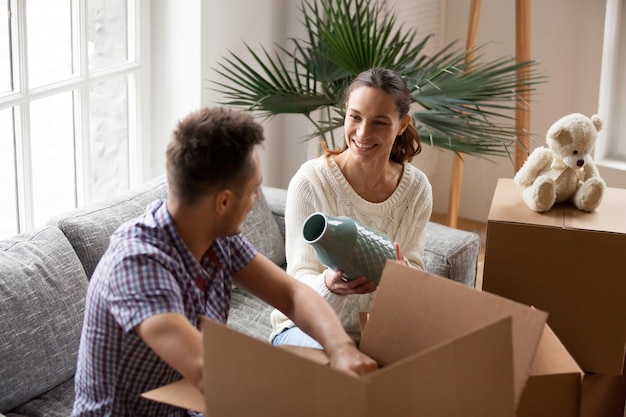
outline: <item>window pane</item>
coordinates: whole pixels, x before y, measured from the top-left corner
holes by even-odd
[[[6,1],[0,1],[0,83],[0,96],[4,93],[11,92],[13,88],[11,77],[13,73],[12,69],[11,54],[11,43],[13,34],[11,32],[11,27],[9,24],[9,19],[7,3]],[[12,7],[12,3],[9,0],[9,3]],[[18,51],[12,51],[15,53]]]
[[[618,71],[618,75],[613,89],[615,96],[615,101],[612,106],[614,108],[615,120],[613,121],[615,134],[613,136],[610,140],[614,145],[613,155],[610,155],[614,158],[626,162],[626,95],[623,93],[626,88],[626,54],[622,49],[620,60],[621,71]],[[622,43],[626,46],[626,30],[623,30]],[[622,94],[615,94],[621,90]]]
[[[29,87],[34,88],[70,78],[73,72],[72,67],[72,37],[71,0],[27,0],[26,4],[27,30]]]
[[[0,239],[16,234],[18,230],[17,208],[14,145],[13,124],[12,109],[0,110],[0,196],[2,196],[0,206]]]
[[[89,70],[96,70],[126,62],[128,59],[128,6],[126,0],[90,0],[88,3],[88,20]]]
[[[91,183],[91,195],[95,198],[100,199],[117,194],[129,188],[129,157],[128,86],[127,77],[116,79],[96,84],[90,88],[90,113]]]
[[[34,210],[34,222],[36,227],[43,225],[48,220],[55,215],[75,208],[75,190],[74,139],[72,96],[71,91],[31,102],[31,143]]]

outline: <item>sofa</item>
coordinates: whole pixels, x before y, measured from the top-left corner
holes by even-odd
[[[52,218],[44,227],[0,241],[0,383],[0,416],[70,416],[74,397],[73,375],[76,367],[77,352],[82,326],[85,296],[89,280],[99,260],[107,248],[110,235],[122,223],[140,214],[149,202],[166,196],[167,188],[164,177],[158,177],[122,195]],[[427,225],[424,261],[428,272],[474,287],[480,242],[478,235],[433,223]],[[244,222],[242,232],[258,250],[280,266],[285,267],[284,236],[284,213],[286,190],[263,186],[260,197]],[[251,336],[267,341],[271,328],[269,318],[271,307],[236,287],[233,291],[228,325]]]

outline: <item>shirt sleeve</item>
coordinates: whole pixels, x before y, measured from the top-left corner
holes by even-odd
[[[184,313],[181,291],[171,270],[163,266],[163,262],[148,254],[135,254],[124,257],[112,270],[113,276],[107,291],[109,310],[113,317],[126,332],[130,331],[149,317],[164,313]]]
[[[247,239],[241,234],[225,238],[228,242],[229,252],[230,258],[227,263],[231,275],[235,273],[247,265],[257,255],[257,251]]]

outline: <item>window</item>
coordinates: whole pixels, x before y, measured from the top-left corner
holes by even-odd
[[[599,114],[605,122],[596,146],[595,159],[599,165],[626,170],[626,93],[626,33],[626,4],[621,0],[607,0],[603,52],[600,92],[599,107]]]
[[[139,36],[139,0],[0,0],[0,101],[0,238],[42,226],[54,215],[123,191],[135,184],[140,168],[137,156],[139,143],[136,120],[140,119],[138,86],[142,76],[137,43]]]

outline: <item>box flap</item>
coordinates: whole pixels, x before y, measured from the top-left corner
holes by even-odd
[[[144,393],[143,392],[142,397],[155,401],[164,403],[189,410],[193,410],[201,413],[205,412],[204,396],[186,379],[181,380]]]
[[[301,357],[319,364],[326,366],[330,364],[329,358],[324,351],[319,349],[307,347],[291,345],[279,345],[278,348],[283,349]]]
[[[370,377],[372,381],[368,397],[370,401],[369,416],[413,417],[417,415],[444,417],[473,416],[515,416],[513,384],[512,341],[512,317],[507,317],[457,337],[452,340],[399,361],[381,369]]]
[[[583,371],[570,354],[551,328],[546,324],[542,333],[537,350],[536,354],[533,360],[530,373],[531,376],[545,375],[564,374],[573,373],[583,375]]]
[[[574,373],[567,374],[556,374],[534,375],[529,378],[517,409],[516,417],[580,417],[582,381],[581,375]],[[601,416],[608,417],[599,413],[593,417]]]
[[[528,376],[541,334],[547,318],[547,313],[490,293],[482,292],[455,282],[402,265],[394,261],[387,261],[367,325],[364,330],[360,346],[363,351],[383,364],[391,363],[445,342],[506,317],[512,317],[512,334],[514,374],[514,397],[517,404]]]
[[[574,360],[550,327],[546,324],[543,331],[531,369],[531,373],[523,392],[517,411],[517,417],[579,417],[583,373],[580,367]]]
[[[261,417],[291,416],[308,417],[316,417],[335,414],[350,417],[363,417],[367,406],[366,396],[368,384],[367,380],[354,377],[295,353],[292,349],[281,349],[205,318],[202,323],[204,354],[204,371],[205,407],[207,414],[223,417],[239,417],[250,414],[250,410],[254,410],[254,416]],[[346,392],[350,392],[350,398],[354,401],[346,401]]]

